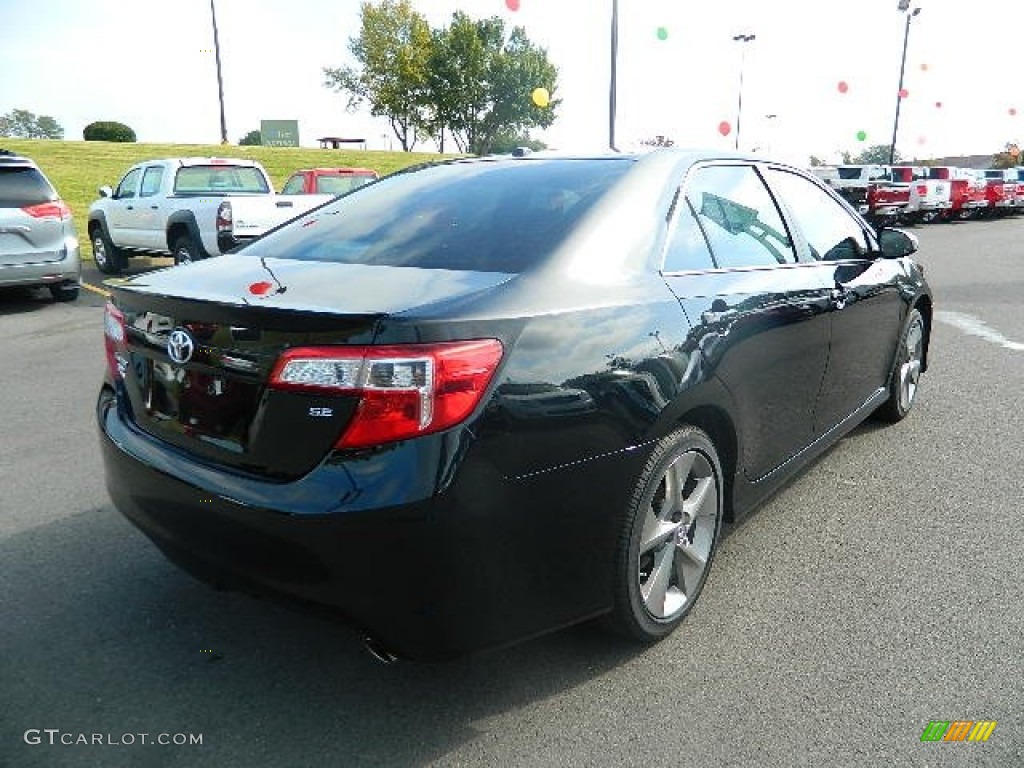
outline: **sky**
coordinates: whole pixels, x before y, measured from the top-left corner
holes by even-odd
[[[683,146],[722,148],[734,146],[741,63],[744,78],[740,147],[806,165],[811,154],[826,159],[891,141],[906,16],[889,0],[619,0],[618,143],[621,148],[660,134]],[[80,139],[83,127],[94,120],[116,120],[132,126],[141,142],[217,143],[221,135],[209,0],[0,0],[0,115],[19,108],[56,117],[68,139]],[[265,119],[298,119],[302,145],[315,147],[319,136],[363,138],[371,150],[399,147],[385,120],[346,111],[347,98],[324,87],[323,68],[349,64],[348,41],[358,30],[360,0],[215,0],[220,34],[228,138],[234,143]],[[922,12],[911,21],[898,148],[905,156],[925,157],[995,152],[1024,134],[1024,93],[1017,86],[1023,72],[1011,29],[1020,15],[1019,0],[917,0]],[[609,34],[612,0],[521,0],[515,12],[502,0],[413,0],[413,5],[435,28],[446,24],[456,9],[478,18],[496,15],[525,29],[560,71],[555,96],[562,99],[554,126],[533,136],[561,149],[591,149],[608,145]],[[749,44],[732,40],[739,33],[757,35]],[[721,122],[729,122],[730,134],[720,134]]]

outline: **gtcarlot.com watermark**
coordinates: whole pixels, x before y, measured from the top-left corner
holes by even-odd
[[[46,728],[44,729],[27,729],[23,735],[24,742],[29,745],[61,745],[72,746],[77,745],[116,746],[153,745],[193,746],[203,744],[203,734],[183,733],[119,733],[105,733],[66,732],[59,729]]]

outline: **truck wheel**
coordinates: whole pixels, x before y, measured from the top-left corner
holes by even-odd
[[[190,264],[199,260],[199,254],[198,249],[190,236],[183,235],[175,240],[173,248],[173,253],[175,264],[180,265]]]
[[[123,251],[113,245],[102,226],[97,226],[91,236],[91,241],[94,261],[98,270],[105,274],[117,274],[123,271],[127,265],[127,258]]]

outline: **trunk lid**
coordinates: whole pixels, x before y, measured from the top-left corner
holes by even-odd
[[[393,314],[491,288],[512,277],[505,274],[372,266],[257,258],[238,254],[109,283],[124,320],[122,379],[130,417],[142,430],[193,455],[260,476],[286,480],[310,472],[332,449],[359,404],[358,396],[287,391],[266,386],[280,353],[294,346],[372,345],[380,321]]]

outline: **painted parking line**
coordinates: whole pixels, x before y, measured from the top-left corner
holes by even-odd
[[[940,311],[935,313],[936,319],[946,324],[953,326],[966,333],[972,335],[1014,351],[1024,351],[1024,343],[1012,341],[977,317],[966,313]]]
[[[80,282],[81,287],[92,292],[107,298],[111,296],[110,292],[104,289],[90,284],[85,282]]]

